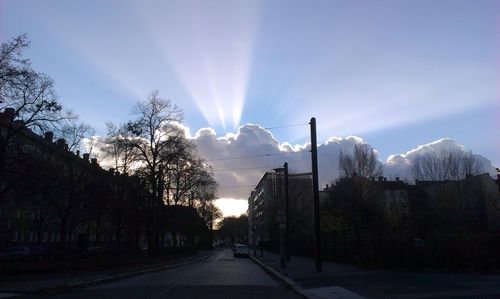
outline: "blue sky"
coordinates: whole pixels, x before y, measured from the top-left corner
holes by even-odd
[[[2,42],[27,31],[33,44],[25,55],[31,58],[35,67],[55,79],[61,101],[104,134],[104,121],[125,122],[133,103],[155,89],[185,110],[185,124],[193,131],[203,127],[212,127],[219,133],[233,131],[242,123],[258,123],[264,127],[307,122],[311,116],[317,116],[320,141],[332,136],[358,135],[377,148],[384,160],[389,154],[402,153],[421,144],[445,137],[453,138],[474,152],[487,156],[496,166],[500,165],[499,117],[500,113],[499,38],[499,1],[403,1],[124,1],[0,1],[0,38]],[[301,144],[308,139],[308,127],[292,127],[272,132],[278,140]]]

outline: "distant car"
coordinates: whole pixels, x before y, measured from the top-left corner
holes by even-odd
[[[23,246],[15,246],[17,247],[12,247],[7,249],[2,252],[1,257],[3,260],[24,261],[28,260],[34,257],[34,253],[29,247]]]
[[[234,253],[234,257],[243,256],[248,257],[249,255],[249,249],[247,245],[238,244],[235,249]]]

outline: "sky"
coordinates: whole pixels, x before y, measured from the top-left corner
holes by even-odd
[[[237,152],[243,154],[307,150],[310,117],[317,117],[318,139],[324,146],[324,174],[323,183],[333,179],[334,172],[325,170],[335,163],[337,148],[364,141],[376,149],[382,162],[390,164],[391,155],[405,155],[425,145],[449,146],[469,150],[492,162],[484,167],[500,166],[500,73],[500,19],[500,2],[495,0],[390,1],[346,0],[306,1],[282,0],[260,1],[221,0],[207,1],[54,1],[0,0],[0,41],[5,42],[22,33],[28,33],[32,45],[24,54],[32,60],[34,68],[53,77],[61,103],[79,113],[82,120],[93,125],[99,135],[105,134],[105,121],[124,122],[131,118],[130,110],[134,103],[156,89],[184,111],[184,125],[194,138],[198,130],[208,136],[196,140],[205,159],[234,157]],[[255,170],[223,171],[234,168],[273,167],[287,159],[296,171],[309,171],[306,152],[265,159],[212,161],[219,184],[220,206],[226,215],[244,212],[249,192],[267,168]],[[287,150],[287,144],[301,145]]]

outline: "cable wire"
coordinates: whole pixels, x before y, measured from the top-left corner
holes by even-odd
[[[250,185],[246,186],[219,186],[216,188],[253,188],[256,186]]]
[[[279,168],[277,167],[264,166],[260,167],[252,167],[242,168],[224,169],[217,169],[213,170],[214,172],[219,171],[233,171],[246,170],[263,169],[270,169]]]
[[[272,153],[257,155],[239,156],[235,157],[219,158],[215,159],[211,159],[205,160],[206,162],[219,161],[227,160],[242,159],[250,158],[265,157],[280,155],[294,154],[306,152],[310,152],[307,150],[303,151],[286,152],[280,153]]]
[[[309,123],[297,123],[295,124],[291,124],[278,126],[272,127],[264,127],[264,129],[269,130],[278,129],[282,128],[293,127],[300,126],[309,125]]]

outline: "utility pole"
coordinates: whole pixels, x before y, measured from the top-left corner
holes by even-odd
[[[281,177],[282,177],[285,168],[275,168],[275,195],[279,195],[278,201],[281,205],[277,219],[278,220],[279,230],[280,257],[280,267],[282,272],[286,272],[286,214],[285,209],[286,211],[286,202],[283,201],[283,185]]]
[[[284,164],[285,190],[285,226],[286,224],[285,233],[285,245],[286,259],[288,263],[290,260],[290,254],[289,233],[290,228],[289,213],[289,202],[288,171],[288,164],[286,161]]]
[[[314,225],[315,247],[315,259],[316,271],[322,271],[321,241],[320,221],[319,204],[319,190],[318,171],[317,148],[316,118],[312,117],[310,122],[311,140],[311,156],[312,168],[313,190],[314,216]]]

